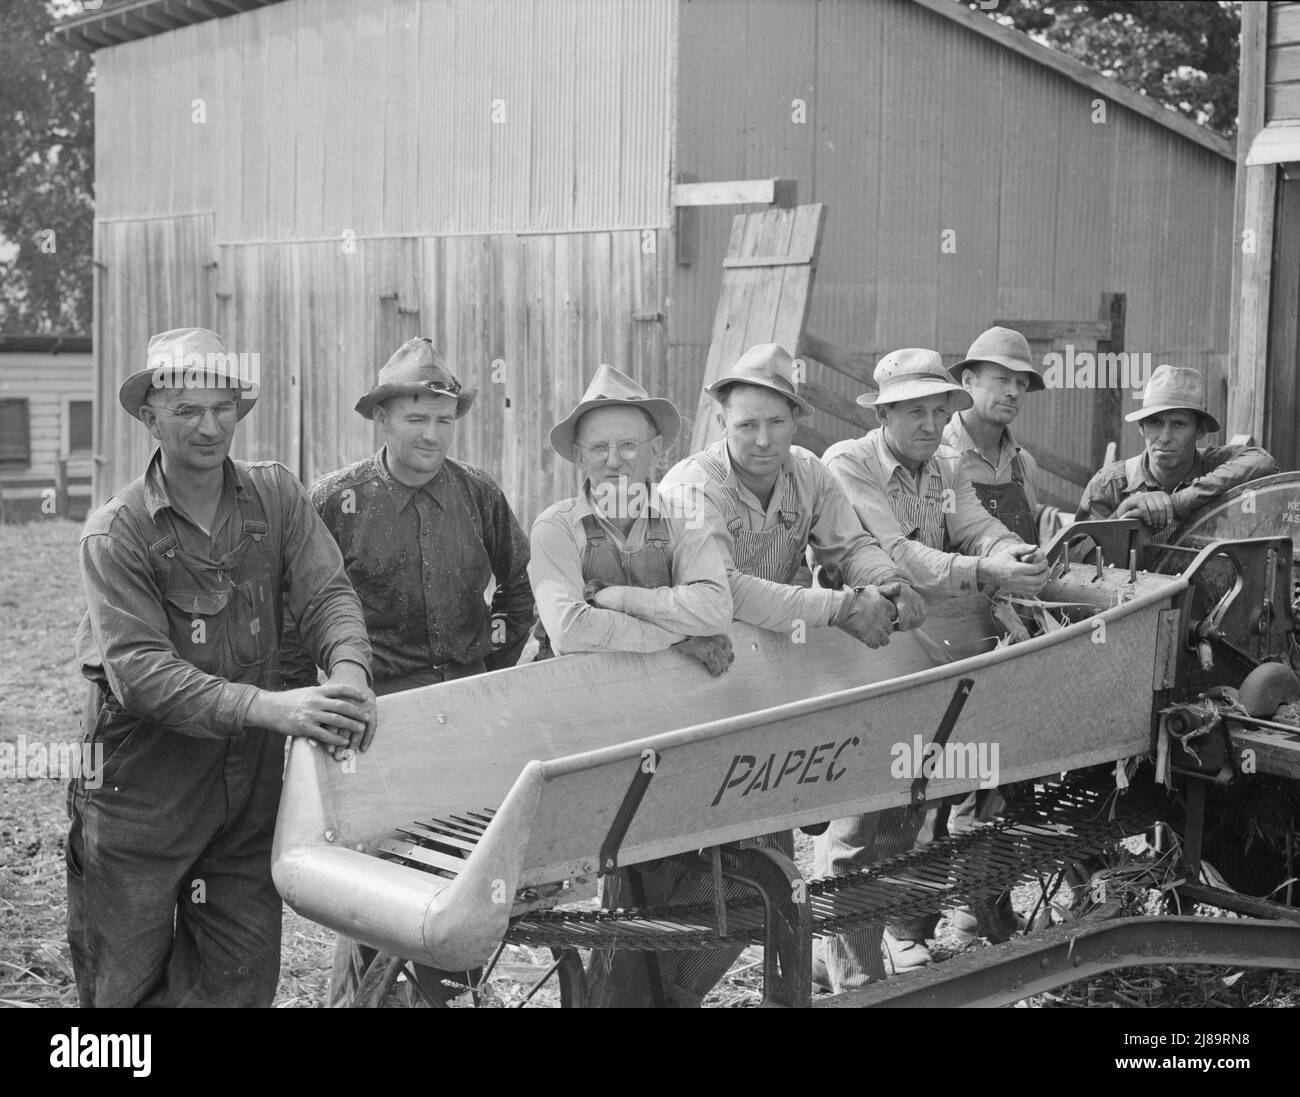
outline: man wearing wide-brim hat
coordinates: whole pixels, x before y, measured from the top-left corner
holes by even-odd
[[[1220,425],[1208,410],[1203,376],[1196,368],[1160,365],[1152,374],[1144,390],[1141,407],[1125,416],[1126,421],[1138,423],[1145,445],[1142,454],[1104,466],[1086,486],[1076,516],[1077,520],[1134,517],[1142,521],[1158,541],[1163,539],[1222,494],[1239,485],[1278,472],[1277,464],[1264,449],[1254,446],[1197,446],[1205,434],[1219,431]]]
[[[559,655],[590,651],[657,651],[680,644],[686,654],[705,655],[704,646],[682,643],[692,638],[717,637],[718,658],[702,658],[709,670],[722,673],[731,660],[725,633],[732,618],[732,601],[721,558],[700,515],[686,507],[663,503],[653,474],[658,458],[680,433],[680,414],[669,400],[651,397],[629,375],[602,363],[578,405],[550,431],[550,443],[556,454],[577,466],[582,478],[580,494],[553,504],[538,517],[531,531],[532,556],[529,568],[541,626],[551,650]]]
[[[1036,490],[1037,464],[1030,453],[1014,441],[1009,427],[1021,411],[1026,394],[1043,390],[1046,385],[1032,361],[1029,345],[1022,333],[997,325],[979,334],[963,359],[948,370],[972,399],[972,406],[954,413],[943,433],[943,444],[961,455],[962,465],[985,509],[1026,543],[1037,543],[1039,507]]]
[[[208,329],[184,327],[151,337],[148,366],[125,379],[118,400],[159,444],[144,473],[89,516],[79,548],[87,608],[77,635],[77,662],[91,683],[83,728],[98,768],[72,781],[67,849],[68,935],[80,1002],[85,1006],[270,1006],[278,981],[282,901],[270,877],[271,853],[287,735],[312,737],[332,748],[368,747],[376,723],[369,683],[370,649],[360,606],[345,573],[342,557],[295,477],[279,463],[234,461],[228,456],[237,423],[254,407],[257,390],[232,367],[221,338]],[[277,656],[281,597],[300,622],[310,653],[328,671],[328,682],[282,693]]]
[[[517,662],[535,618],[527,574],[528,542],[501,488],[485,470],[450,458],[456,425],[474,404],[477,390],[462,386],[430,339],[416,337],[401,344],[379,370],[377,380],[355,404],[356,413],[375,423],[382,443],[377,453],[321,477],[311,488],[311,501],[347,560],[347,574],[359,596],[374,653],[375,693],[382,695],[512,666]],[[376,953],[340,937],[329,992],[330,1006],[346,1006]],[[285,658],[286,685],[315,680],[316,668],[294,648]],[[444,993],[438,983],[443,973],[421,966],[416,974],[434,996]],[[484,602],[484,591],[495,582],[491,606]]]
[[[913,629],[924,618],[925,608],[903,569],[861,525],[841,487],[812,452],[794,444],[801,419],[813,410],[800,392],[795,359],[778,343],[753,345],[705,390],[717,401],[722,440],[674,465],[660,487],[665,497],[703,498],[710,525],[726,561],[737,619],[762,628],[798,635],[806,628],[837,626],[873,649],[886,645],[895,629]],[[703,997],[739,956],[740,949],[712,949],[699,954],[667,957],[665,967],[696,1000]],[[797,585],[796,577],[810,548],[815,561],[841,589]],[[708,902],[712,890],[688,876],[673,895],[678,902]],[[792,857],[794,836],[788,831],[761,838],[762,843]]]
[[[859,405],[873,408],[881,425],[863,437],[830,445],[822,460],[844,489],[862,523],[908,571],[927,599],[962,599],[988,623],[988,603],[976,594],[1000,588],[1023,594],[1034,594],[1047,582],[1047,566],[1035,547],[1006,528],[983,507],[957,452],[941,448],[942,433],[954,414],[972,408],[972,396],[948,374],[937,351],[908,347],[886,355],[877,363],[873,376],[878,391],[857,397]],[[944,825],[938,810],[892,809],[835,821],[817,843],[818,872],[850,872],[912,848],[927,821],[936,831]],[[827,939],[824,954],[830,985],[837,991],[861,986],[885,976],[880,949],[883,928],[877,925]],[[933,918],[891,924],[888,942],[896,971],[930,962],[924,938],[933,934]]]
[[[727,633],[732,617],[732,601],[723,560],[697,504],[662,499],[652,473],[661,454],[680,435],[680,414],[670,401],[652,397],[630,377],[609,365],[601,365],[579,404],[549,432],[554,452],[577,466],[582,479],[579,495],[557,502],[541,514],[532,528],[530,571],[545,643],[560,655],[593,651],[653,652],[672,647],[698,660],[715,677],[725,672],[734,658]],[[589,975],[590,1003],[597,1007],[699,1004],[683,998],[669,968],[650,952],[595,953]],[[679,901],[672,892],[681,872],[671,859],[652,869],[630,868],[604,879],[604,906],[662,906]]]

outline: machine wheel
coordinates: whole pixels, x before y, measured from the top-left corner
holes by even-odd
[[[381,953],[376,955],[363,972],[351,1005],[355,1008],[518,1008],[556,1003],[563,1008],[584,1008],[587,1003],[587,990],[583,959],[576,950],[552,949],[553,962],[542,972],[526,981],[515,978],[497,966],[504,945],[486,968],[464,973],[464,983],[429,978],[428,970],[401,958]],[[537,993],[552,982],[558,992],[558,1004],[549,998],[539,999]],[[511,965],[511,972],[519,973],[520,965]]]

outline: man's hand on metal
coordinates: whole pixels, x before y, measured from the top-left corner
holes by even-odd
[[[328,746],[336,757],[339,750],[350,749],[355,740],[363,751],[368,748],[375,724],[374,701],[370,691],[336,681],[329,681],[321,685],[280,692],[260,690],[249,708],[245,722],[288,736],[300,736],[314,739]]]
[[[896,581],[882,585],[878,588],[881,594],[893,604],[897,613],[897,618],[894,626],[896,631],[905,631],[921,626],[927,613],[924,598],[909,585],[900,581]]]
[[[377,729],[377,708],[373,694],[369,687],[366,671],[360,664],[345,660],[336,664],[326,684],[335,683],[351,687],[362,692],[368,699],[366,705],[367,715],[365,731],[360,734],[353,732],[349,737],[348,752],[368,750]],[[347,756],[343,751],[333,750],[333,756],[340,760]]]
[[[882,592],[882,588],[869,586],[855,589],[851,603],[832,623],[870,648],[884,647],[888,642],[899,614],[894,605]]]
[[[711,636],[691,637],[672,646],[676,649],[700,661],[712,677],[720,677],[734,661],[734,653],[729,636],[724,633]]]
[[[1136,517],[1153,530],[1158,530],[1175,522],[1177,518],[1172,497],[1164,491],[1149,491],[1130,496],[1122,501],[1114,516],[1116,518]]]
[[[980,560],[978,565],[980,582],[989,587],[995,587],[1014,594],[1027,595],[1037,594],[1047,582],[1050,575],[1050,569],[1041,551],[1035,546],[1022,543],[1001,550]]]

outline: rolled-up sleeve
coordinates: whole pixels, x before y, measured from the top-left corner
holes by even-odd
[[[120,526],[126,525],[120,518],[110,532],[85,535],[80,545],[80,563],[92,640],[114,696],[126,711],[165,730],[199,738],[219,739],[234,736],[243,730],[245,715],[258,690],[254,685],[234,683],[202,671],[179,655],[171,641],[165,607],[145,547]]]
[[[1171,493],[1175,513],[1180,518],[1190,517],[1214,499],[1233,488],[1250,481],[1279,472],[1277,464],[1268,452],[1261,448],[1252,446],[1210,446],[1202,452],[1202,462],[1208,471],[1187,486]]]
[[[303,645],[318,665],[331,673],[339,662],[349,661],[361,665],[371,677],[371,652],[361,604],[346,574],[340,549],[299,484],[286,469],[279,468],[277,480],[284,515],[282,580],[286,594],[286,610],[297,623]]]
[[[535,523],[531,532],[531,551],[528,572],[539,616],[554,650],[559,654],[593,651],[653,652],[663,650],[684,639],[684,634],[674,632],[628,613],[594,607],[585,602],[580,549],[575,528],[555,513],[544,513]]]
[[[685,507],[676,501],[666,501],[661,499],[661,508],[673,541],[673,586],[645,588],[624,585],[606,588],[600,601],[612,600],[611,608],[685,636],[708,636],[725,632],[732,621],[733,603],[725,565],[700,505]]]

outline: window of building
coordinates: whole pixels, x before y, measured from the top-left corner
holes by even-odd
[[[29,467],[31,458],[29,402],[26,398],[14,399],[0,399],[0,467]]]
[[[71,400],[69,404],[69,454],[88,453],[93,449],[93,402],[88,400]]]

